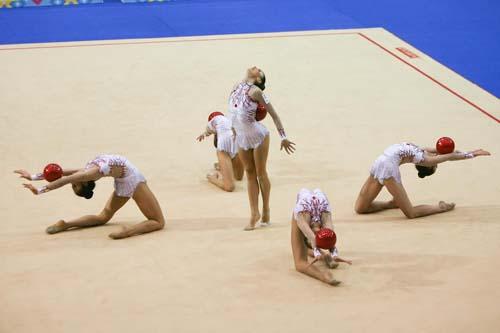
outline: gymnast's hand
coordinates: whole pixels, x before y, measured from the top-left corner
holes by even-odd
[[[288,154],[292,154],[295,150],[297,148],[293,147],[295,146],[295,143],[292,142],[287,139],[283,139],[281,142],[281,146],[280,150],[283,150],[283,147],[287,153]]]
[[[308,267],[312,266],[315,263],[320,259],[322,258],[322,256],[321,252],[318,248],[314,248],[313,250],[313,254],[314,258],[307,266]]]
[[[491,154],[491,153],[482,149],[477,149],[479,150],[475,150],[470,153],[472,153],[474,157],[483,156],[490,156]]]
[[[23,184],[23,186],[31,191],[34,195],[38,195],[38,191],[37,188],[36,188],[31,184]]]
[[[343,259],[337,256],[336,258],[335,256],[334,260],[337,262],[341,262],[346,263],[350,265],[352,265],[352,261],[351,260]]]
[[[199,142],[200,142],[204,140],[205,136],[205,134],[202,134],[200,135],[195,139]]]
[[[31,178],[31,174],[25,170],[21,169],[17,170],[15,170],[14,173],[16,173],[20,175],[20,178],[24,178],[28,180],[32,180]]]

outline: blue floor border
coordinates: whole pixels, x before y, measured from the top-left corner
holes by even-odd
[[[175,0],[171,2],[143,4],[122,4],[116,1],[103,4],[36,8],[0,9],[0,44],[36,43],[47,42],[188,36],[223,34],[358,28],[383,27],[498,97],[500,92],[500,1],[492,0],[463,1],[457,0],[421,0],[417,2],[408,2],[393,0],[301,0]]]

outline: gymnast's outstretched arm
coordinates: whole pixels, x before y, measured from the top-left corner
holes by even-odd
[[[309,222],[311,218],[310,214],[306,213],[298,213],[297,216],[296,223],[298,227],[303,234],[307,239],[311,245],[312,249],[314,249],[317,247],[316,244],[315,234],[314,233],[310,226]]]
[[[63,169],[63,176],[68,176],[80,171],[84,170],[82,169]]]
[[[77,183],[97,180],[103,176],[98,167],[96,166],[85,170],[81,170],[74,173],[68,176],[64,176],[40,188],[36,188],[31,184],[23,184],[24,187],[28,189],[34,194],[36,195],[57,189],[70,183]]]
[[[197,137],[196,140],[200,142],[204,140],[204,139],[212,134],[214,134],[214,133],[208,126],[205,131],[206,132],[204,132]]]
[[[492,154],[488,153],[490,152],[480,149],[469,152],[458,152],[458,151],[451,153],[447,154],[437,155],[424,154],[424,160],[418,165],[427,166],[432,166],[449,161],[454,161],[474,158],[480,156],[488,156]]]
[[[280,136],[281,140],[281,149],[285,148],[285,150],[289,155],[295,151],[295,144],[287,139],[285,131],[280,118],[273,106],[268,99],[263,93],[261,89],[256,87],[251,89],[249,93],[252,99],[260,104],[265,105],[267,111],[272,118],[274,122]]]
[[[22,178],[32,181],[44,180],[44,176],[43,173],[38,173],[32,174],[29,172],[23,169],[18,169],[13,171],[21,176],[19,177]],[[66,176],[71,175],[81,170],[82,169],[63,169],[63,175]]]
[[[426,147],[422,149],[424,150],[424,151],[429,153],[436,154],[438,153],[436,149],[437,148],[431,147]]]

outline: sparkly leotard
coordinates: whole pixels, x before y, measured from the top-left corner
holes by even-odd
[[[424,150],[415,145],[410,143],[402,143],[389,146],[375,161],[369,173],[382,184],[386,179],[393,178],[399,183],[401,183],[401,177],[399,167],[405,159],[410,161],[412,163],[417,164],[422,162],[424,158]]]
[[[223,115],[218,115],[208,122],[207,127],[211,133],[217,134],[217,150],[225,152],[229,154],[232,159],[238,154],[238,148],[236,142],[235,136],[232,128],[232,124],[231,120]]]
[[[322,213],[327,212],[331,212],[331,207],[329,202],[326,196],[322,191],[318,189],[314,189],[313,191],[303,188],[298,192],[297,198],[296,205],[294,209],[294,215],[297,220],[297,214],[302,213],[309,213],[311,216],[310,224],[315,223],[321,223],[321,219]]]
[[[114,177],[114,186],[116,195],[123,197],[132,197],[138,185],[146,180],[136,167],[124,157],[119,155],[102,154],[87,163],[86,169],[96,166],[99,167],[99,171],[105,176],[111,176],[111,171],[112,167],[118,166],[123,168],[123,174],[119,177]]]
[[[236,133],[237,146],[245,150],[257,148],[264,140],[269,133],[266,127],[255,119],[258,103],[252,100],[248,94],[249,91],[252,85],[246,82],[240,82],[234,89],[230,95],[229,100],[229,111],[231,115],[232,125]]]

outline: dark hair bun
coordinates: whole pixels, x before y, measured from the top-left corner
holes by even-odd
[[[258,87],[263,91],[265,90],[266,77],[264,73],[265,72],[260,71],[261,77],[261,81],[258,83],[254,83],[254,85]]]
[[[419,165],[415,165],[415,167],[418,171],[418,177],[420,178],[424,178],[428,176],[430,176],[435,173],[436,169],[435,167],[428,167]]]
[[[93,190],[95,187],[96,186],[95,181],[89,181],[87,182],[81,183],[81,190],[77,193],[76,194],[81,197],[83,197],[87,199],[91,199],[92,198],[94,193]]]

